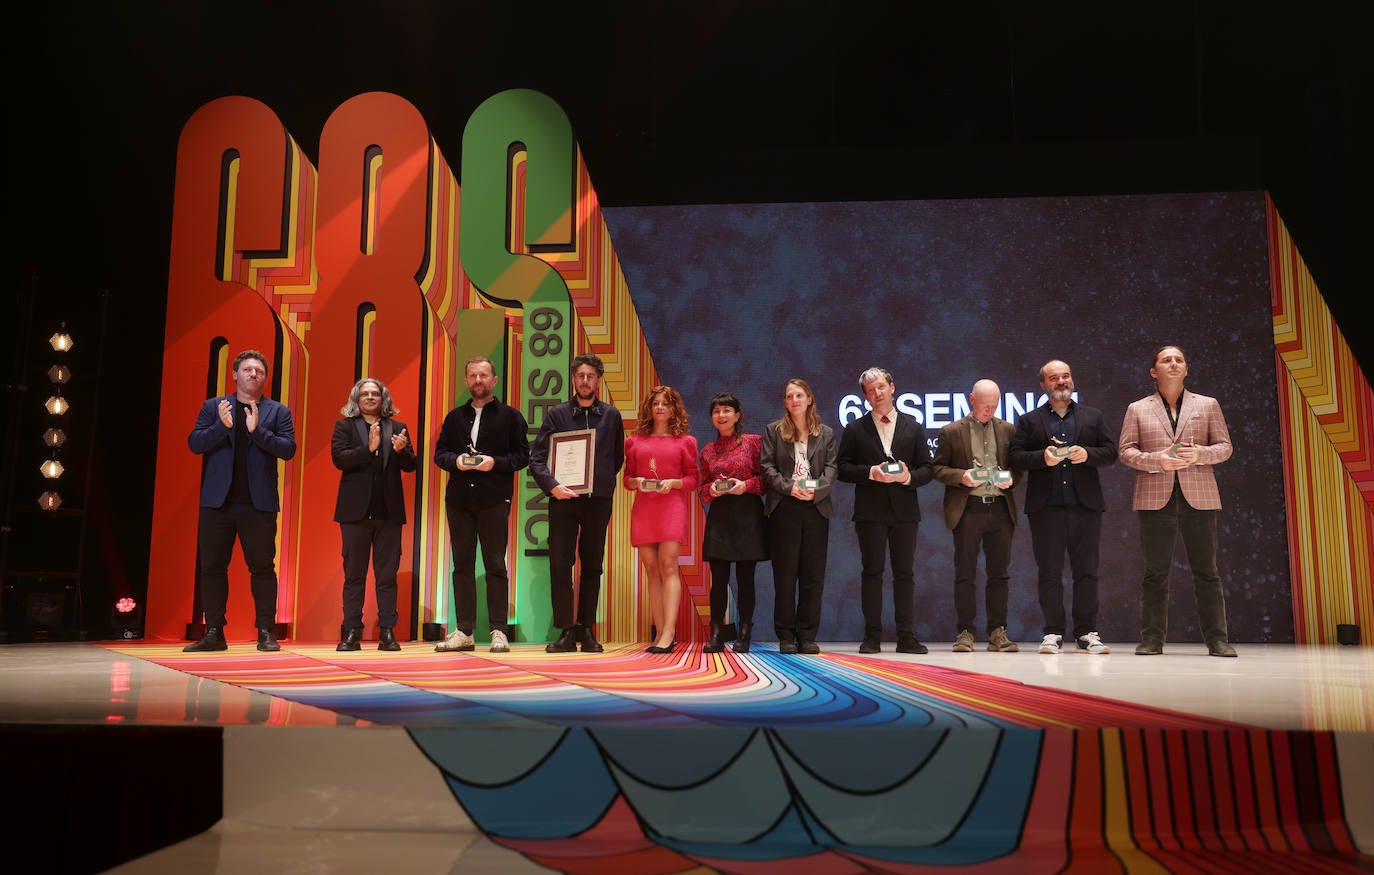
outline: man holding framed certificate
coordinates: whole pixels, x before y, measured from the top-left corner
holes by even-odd
[[[547,410],[531,452],[530,471],[539,487],[549,496],[548,547],[550,570],[550,593],[554,624],[562,630],[559,638],[545,647],[548,652],[593,652],[604,651],[594,634],[606,543],[617,476],[625,462],[625,439],[623,421],[617,408],[597,398],[605,366],[599,357],[591,353],[574,357],[571,380],[574,390],[573,398]],[[580,561],[580,576],[575,599],[572,575],[574,564]]]

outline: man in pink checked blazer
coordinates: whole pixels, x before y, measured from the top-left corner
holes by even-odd
[[[1223,587],[1216,568],[1217,518],[1222,504],[1212,468],[1233,454],[1228,429],[1217,399],[1185,391],[1183,383],[1188,373],[1184,352],[1174,345],[1156,350],[1150,370],[1158,391],[1129,405],[1119,441],[1119,459],[1137,472],[1132,507],[1138,512],[1145,563],[1141,594],[1142,632],[1136,655],[1161,655],[1167,630],[1170,569],[1178,535],[1182,535],[1192,575],[1200,623],[1210,656],[1236,657],[1236,650],[1229,644]]]

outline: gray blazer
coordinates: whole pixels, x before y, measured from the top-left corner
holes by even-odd
[[[790,495],[794,481],[795,459],[795,445],[782,440],[780,433],[781,419],[768,424],[763,432],[761,459],[766,490],[764,501],[764,514],[769,515],[785,497]],[[837,445],[833,429],[822,423],[820,435],[808,438],[807,459],[812,476],[819,481],[813,502],[819,512],[827,519],[833,515],[833,505],[830,494],[837,477]]]

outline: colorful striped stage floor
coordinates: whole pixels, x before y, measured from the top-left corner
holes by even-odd
[[[280,654],[259,654],[239,644],[226,654],[182,654],[179,644],[103,644],[110,653],[253,693],[249,699],[224,698],[215,720],[365,730],[401,727],[466,816],[490,841],[550,870],[581,873],[717,872],[882,873],[955,872],[1374,872],[1369,846],[1374,749],[1366,722],[1353,731],[1266,727],[1047,686],[921,660],[862,657],[843,647],[813,657],[783,656],[766,644],[747,654],[704,654],[698,644],[669,655],[647,655],[641,645],[608,648],[604,655],[545,654],[539,646],[518,646],[509,654],[437,654],[413,643],[402,653],[336,653],[331,644],[288,644]],[[1195,663],[1113,655],[1123,670],[1180,671],[1181,684]],[[981,668],[996,660],[1035,661],[1035,654],[982,656]],[[1106,658],[1064,654],[1065,660],[1113,668]],[[260,709],[256,716],[235,712],[235,701]],[[137,720],[158,722],[156,712],[142,711]]]

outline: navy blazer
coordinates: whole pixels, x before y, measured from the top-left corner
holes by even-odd
[[[296,446],[292,416],[286,406],[265,396],[258,401],[259,418],[257,427],[248,434],[250,444],[247,456],[248,485],[254,508],[264,511],[279,512],[277,459],[288,460],[295,456]],[[200,506],[218,508],[226,503],[233,477],[235,440],[235,429],[225,427],[219,416],[218,405],[226,398],[236,406],[245,406],[232,395],[207,398],[202,407],[187,441],[191,451],[204,456]]]
[[[372,453],[368,448],[370,426],[361,415],[337,420],[331,438],[331,459],[341,473],[334,518],[336,522],[358,522],[368,519],[373,485]],[[408,441],[404,449],[398,452],[393,449],[391,438],[407,428],[404,422],[384,417],[380,421],[379,456],[382,460],[382,484],[389,524],[403,525],[407,520],[403,489],[400,472],[415,472],[418,463],[412,444]]]
[[[1073,466],[1073,487],[1079,503],[1085,508],[1101,512],[1106,510],[1098,468],[1114,464],[1118,454],[1117,439],[1099,410],[1074,402],[1074,413],[1077,436],[1076,443],[1087,451],[1087,461]],[[1027,515],[1043,509],[1048,503],[1051,490],[1052,468],[1045,466],[1044,451],[1049,444],[1053,426],[1050,417],[1055,416],[1048,402],[1020,417],[1017,422],[1010,455],[1010,468],[1029,472],[1024,508]]]
[[[871,480],[869,476],[872,466],[888,460],[871,414],[866,414],[845,427],[840,439],[837,462],[839,480],[856,484],[855,489],[853,520],[859,522],[903,523],[921,520],[917,488],[931,481],[933,474],[932,462],[924,429],[912,415],[897,412],[894,408],[895,421],[891,448],[893,459],[905,462],[911,474],[910,484],[884,483]]]

